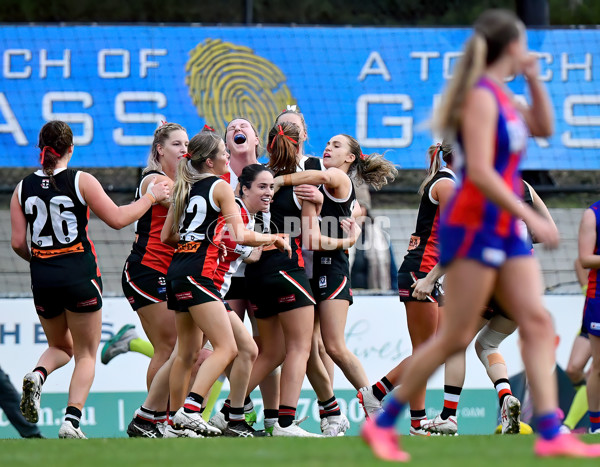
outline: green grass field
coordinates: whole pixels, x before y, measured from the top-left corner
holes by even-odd
[[[375,460],[366,446],[357,436],[332,439],[296,439],[292,438],[242,439],[220,438],[194,440],[190,439],[151,440],[145,439],[91,439],[86,441],[49,439],[41,440],[0,440],[0,466],[75,466],[96,467],[171,465],[185,466],[190,465],[220,466],[224,465],[296,466],[358,466],[384,464]],[[599,460],[547,459],[535,459],[532,450],[534,436],[495,436],[491,435],[423,438],[403,438],[404,447],[413,455],[411,465],[422,467],[428,466],[453,467],[480,467],[503,466],[512,467],[541,465],[548,466],[599,465]],[[599,441],[598,437],[585,436],[586,442]]]

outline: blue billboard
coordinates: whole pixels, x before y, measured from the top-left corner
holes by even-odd
[[[84,167],[144,166],[155,127],[163,120],[177,122],[186,127],[191,138],[205,123],[222,131],[227,121],[237,116],[248,116],[265,136],[276,114],[293,103],[304,113],[309,131],[308,153],[320,155],[329,137],[341,132],[357,136],[365,153],[386,151],[386,156],[402,168],[412,169],[425,167],[425,151],[433,140],[429,127],[433,109],[470,32],[466,29],[410,28],[222,27],[166,26],[4,26],[0,28],[0,47],[3,61],[0,91],[0,142],[2,167],[34,166],[38,163],[37,134],[46,120],[61,119],[70,123],[74,131],[76,148],[73,165]],[[599,169],[600,165],[600,30],[536,30],[528,32],[530,48],[540,56],[540,78],[547,84],[555,110],[556,130],[550,139],[531,139],[523,169]],[[526,85],[521,78],[508,83],[514,93],[526,99]]]

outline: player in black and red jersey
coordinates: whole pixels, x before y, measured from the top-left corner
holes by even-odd
[[[428,151],[429,163],[428,173],[419,190],[421,197],[415,231],[411,236],[407,252],[398,273],[398,287],[400,300],[405,304],[407,323],[414,351],[435,333],[440,319],[440,309],[443,305],[443,292],[439,283],[435,285],[432,292],[421,300],[413,296],[413,290],[419,280],[426,277],[435,283],[443,273],[438,265],[439,257],[439,241],[438,234],[440,213],[455,191],[455,175],[452,170],[453,154],[452,147],[445,143],[431,146]],[[430,435],[421,428],[421,420],[425,420],[425,386],[411,401],[411,435]],[[377,399],[381,401],[386,394],[392,390],[403,367],[403,362],[371,387]],[[380,410],[380,404],[365,404],[365,411],[370,415]],[[442,167],[442,161],[447,165]]]
[[[307,374],[311,383],[318,394],[329,394],[329,388],[333,386],[334,363],[325,351],[321,335],[318,315],[315,314],[315,324],[313,332],[311,351],[307,368]],[[298,150],[296,156],[296,172],[307,170],[324,170],[322,158],[306,155],[304,146],[308,138],[308,130],[304,116],[298,109],[296,105],[288,105],[275,119],[275,125],[286,122],[294,124],[299,128],[298,141]],[[272,433],[274,425],[278,418],[279,379],[278,374],[281,368],[277,367],[272,374],[267,377],[260,385],[261,392],[265,403],[265,429]],[[313,276],[313,252],[303,247],[302,255],[306,275],[310,282]],[[306,201],[314,201],[314,196],[319,196],[312,186],[308,189]],[[270,382],[277,382],[277,393],[272,398]],[[320,412],[323,413],[323,406],[319,403]],[[273,400],[277,403],[268,405]]]
[[[248,332],[242,321],[236,313],[228,313],[238,348],[238,354],[233,362],[229,373],[230,387],[230,392],[220,412],[211,418],[210,423],[223,431],[224,436],[251,437],[265,435],[265,432],[257,432],[249,425],[245,419],[246,396],[250,374],[258,353],[258,347]],[[254,230],[255,216],[268,210],[273,196],[273,177],[271,171],[265,166],[258,164],[252,164],[245,167],[242,171],[239,178],[240,190],[240,197],[236,199],[243,222],[247,229]],[[260,256],[262,248],[253,248],[237,244],[229,234],[226,227],[222,240],[226,253],[220,257],[214,280],[215,285],[219,290],[222,296],[226,296],[236,270],[245,262],[255,262]]]
[[[270,211],[270,230],[283,238],[289,238],[293,256],[290,258],[271,249],[265,248],[259,261],[246,266],[246,278],[251,295],[251,302],[257,307],[255,313],[263,346],[253,369],[249,386],[250,391],[281,363],[285,361],[282,369],[279,413],[278,422],[274,425],[273,436],[313,436],[294,423],[295,411],[311,347],[315,302],[304,268],[304,263],[301,251],[301,231],[302,203],[294,194],[292,187],[284,187],[275,195]],[[294,173],[297,169],[298,145],[300,130],[295,124],[284,122],[274,126],[269,133],[269,142],[267,148],[270,154],[268,166],[278,175]],[[273,291],[267,294],[265,290]]]
[[[312,342],[311,355],[309,359],[307,371],[310,381],[316,392],[321,392],[327,386],[333,386],[334,370],[334,363],[325,348],[323,341],[318,313],[316,313]],[[308,170],[325,170],[323,158],[305,155],[304,145],[308,138],[308,130],[304,116],[298,109],[296,105],[290,105],[275,118],[275,124],[286,122],[296,124],[300,128],[298,151],[296,158],[297,162],[297,172]],[[302,252],[305,265],[304,266],[308,278],[311,282],[313,278],[313,251],[303,247]],[[313,202],[314,192],[307,186],[303,188],[308,200]],[[328,374],[329,384],[323,379],[324,371]],[[320,412],[323,413],[323,408],[320,403]]]
[[[125,263],[122,276],[122,285],[123,291],[131,306],[138,314],[145,333],[151,343],[138,338],[133,325],[126,325],[102,347],[101,362],[107,364],[115,357],[130,350],[142,353],[152,358],[148,367],[146,384],[149,392],[145,403],[136,410],[134,418],[127,428],[127,432],[130,437],[162,437],[159,429],[165,421],[168,402],[168,374],[170,365],[164,371],[164,375],[155,381],[155,375],[171,356],[176,342],[175,315],[173,311],[168,309],[166,299],[166,273],[174,252],[174,248],[161,242],[160,236],[170,203],[166,200],[153,206],[135,225],[136,235],[131,252]],[[156,129],[147,164],[143,172],[135,194],[135,199],[139,199],[156,181],[164,181],[172,188],[178,163],[187,152],[188,136],[184,128],[178,124],[165,122]]]
[[[39,417],[41,388],[48,375],[75,357],[75,365],[71,381],[65,419],[59,430],[59,438],[86,438],[79,425],[82,410],[94,378],[96,354],[101,335],[102,284],[94,247],[87,234],[89,209],[112,228],[120,229],[141,217],[152,205],[169,197],[169,186],[163,182],[154,185],[152,189],[134,203],[119,207],[107,196],[99,182],[91,174],[66,168],[73,154],[73,134],[71,128],[63,121],[50,121],[42,127],[39,136],[42,169],[28,176],[18,184],[11,200],[12,247],[17,254],[30,263],[34,303],[48,342],[48,348],[42,355],[33,371],[24,376],[21,408],[28,421],[36,423]],[[27,239],[27,226],[30,230],[31,244]]]
[[[345,429],[348,424],[344,415],[326,415],[329,413],[338,414],[338,405],[333,393],[334,362],[326,352],[321,333],[321,327],[318,313],[315,313],[315,321],[313,331],[311,351],[307,366],[307,375],[310,382],[318,396],[319,410],[320,411],[322,432],[332,436],[337,429]],[[304,145],[308,138],[308,131],[304,116],[298,109],[296,105],[289,105],[275,118],[275,125],[286,122],[294,124],[299,128],[298,141],[298,150],[296,156],[296,171],[301,172],[307,170],[320,171],[325,170],[323,159],[319,157],[307,156],[304,150]],[[306,276],[312,283],[313,275],[313,251],[303,246],[302,255]],[[318,193],[314,187],[306,185],[302,188],[303,192],[299,197],[307,201],[315,201],[315,195],[322,199],[323,195]],[[267,409],[265,404],[265,427],[270,423],[270,428],[266,428],[272,431],[276,419],[277,411]],[[274,414],[275,418],[267,418],[268,413]],[[264,384],[261,384],[262,393]]]
[[[200,434],[213,436],[222,433],[202,419],[202,404],[211,386],[235,357],[237,352],[234,336],[224,303],[214,282],[215,274],[218,265],[220,237],[225,224],[237,243],[252,246],[271,245],[283,251],[289,251],[289,246],[284,239],[271,235],[259,234],[246,229],[240,216],[231,187],[220,176],[228,172],[229,156],[222,139],[212,131],[202,131],[191,140],[188,148],[187,161],[178,164],[177,179],[173,191],[173,205],[169,210],[161,235],[161,241],[178,245],[167,274],[167,296],[169,308],[176,310],[176,323],[178,339],[177,352],[170,375],[170,403],[173,408],[181,407],[172,418],[173,424],[190,429]],[[186,399],[192,367],[202,346],[203,336],[210,340],[214,351],[203,363]]]
[[[167,200],[155,205],[136,223],[136,235],[131,252],[125,264],[122,276],[123,291],[131,306],[138,314],[144,330],[153,347],[153,355],[149,364],[146,383],[149,388],[156,372],[170,357],[176,341],[176,336],[174,312],[168,310],[166,300],[166,274],[174,252],[174,248],[161,242],[160,235],[168,211],[169,203]],[[147,166],[143,171],[135,196],[136,201],[147,191],[149,186],[157,181],[164,181],[172,187],[178,162],[187,151],[188,136],[184,128],[175,123],[165,123],[155,130],[153,142]],[[118,353],[106,346],[102,353],[102,362],[106,364]]]
[[[227,181],[237,195],[241,190],[239,179],[244,168],[250,165],[258,164],[259,155],[262,150],[256,128],[252,122],[246,118],[239,117],[230,121],[226,128],[225,143],[230,155],[230,171],[222,177]],[[244,277],[246,264],[241,262],[231,278],[230,284],[224,297],[227,302],[243,322],[246,313],[252,325],[254,339],[260,348],[260,341],[252,308],[248,299],[249,295]],[[246,398],[244,405],[247,421],[252,425],[256,420],[256,414],[251,398]],[[273,389],[265,392],[276,399],[278,398],[278,378],[270,378],[268,387]],[[217,394],[213,387],[209,402],[216,399]],[[216,387],[223,379],[214,383]],[[263,383],[260,388],[266,389]],[[217,425],[222,428],[223,423]]]
[[[346,346],[344,332],[349,305],[353,302],[351,289],[347,248],[353,244],[357,237],[357,231],[344,232],[350,228],[348,223],[357,209],[354,186],[347,173],[356,173],[357,180],[379,188],[393,178],[397,172],[393,165],[378,154],[364,155],[356,139],[348,135],[341,134],[333,137],[328,142],[323,155],[325,171],[310,170],[275,178],[276,186],[309,184],[320,185],[319,189],[323,196],[323,203],[320,212],[320,229],[316,211],[310,213],[309,222],[303,225],[303,233],[308,247],[314,250],[314,276],[311,285],[316,297],[321,331],[326,350],[348,379],[359,391],[361,403],[365,397],[369,397],[371,389],[365,372],[356,356]],[[303,186],[296,189],[297,196],[302,200]],[[346,239],[346,245],[330,241]]]

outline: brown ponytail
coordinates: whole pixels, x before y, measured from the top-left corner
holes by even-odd
[[[296,173],[297,163],[296,157],[298,153],[300,130],[298,126],[289,122],[283,122],[273,126],[269,132],[267,149],[270,156],[267,166],[273,171],[275,176]]]
[[[442,167],[442,160],[448,164],[452,164],[453,158],[453,149],[451,145],[445,141],[429,147],[427,154],[429,164],[426,177],[421,184],[418,193],[423,196],[425,187]]]
[[[41,150],[40,155],[42,167],[42,171],[49,177],[52,186],[57,189],[56,183],[54,179],[54,171],[59,159],[65,155],[70,147],[73,146],[73,134],[71,129],[68,124],[62,121],[53,120],[45,124],[40,131],[38,141],[38,146]]]

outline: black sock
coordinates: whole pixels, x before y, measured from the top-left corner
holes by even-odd
[[[321,419],[325,418],[329,416],[337,416],[342,415],[337,401],[335,395],[327,401],[318,401],[319,410]]]
[[[420,429],[421,426],[420,423],[421,420],[426,419],[426,413],[425,409],[417,410],[412,410],[411,408],[410,412],[411,420],[411,427],[413,428]]]
[[[374,384],[372,386],[373,393],[378,400],[380,401],[390,392],[395,388],[388,379],[384,376],[381,380]]]
[[[135,414],[135,418],[140,422],[150,423],[154,423],[155,421],[155,412],[143,406],[141,406],[136,410]]]
[[[229,412],[229,421],[236,423],[240,423],[244,421],[245,420],[244,415],[244,408],[242,407],[230,407]]]
[[[185,413],[202,413],[203,409],[202,405],[204,400],[202,396],[196,393],[190,392],[186,398],[183,408]]]
[[[265,420],[266,419],[277,419],[279,415],[279,411],[276,409],[264,409],[263,411]]]
[[[165,411],[156,411],[154,412],[155,418],[155,422],[158,423],[164,423],[166,420],[167,416],[167,412]]]
[[[253,411],[254,409],[254,405],[252,399],[248,396],[247,396],[244,401],[244,411],[245,413],[249,413]]]
[[[293,422],[295,418],[296,407],[281,405],[279,407],[278,419],[279,425],[283,428],[290,426]]]
[[[513,394],[512,393],[509,380],[505,378],[501,378],[494,382],[494,385],[498,395],[499,399],[499,406],[502,407],[504,399],[508,396]]]
[[[461,387],[452,386],[448,385],[444,385],[444,404],[442,412],[440,415],[443,420],[447,420],[451,416],[456,416],[456,413],[459,399],[462,389]]]
[[[384,384],[386,388],[388,393],[392,391],[394,389],[394,385],[388,380],[388,378],[384,376],[380,381]]]
[[[221,409],[221,413],[223,413],[225,420],[229,422],[230,418],[229,416],[231,407],[230,406],[230,400],[228,399],[226,399]]]
[[[38,372],[41,374],[42,378],[42,384],[44,383],[47,378],[48,374],[47,370],[43,367],[39,366],[39,367],[34,368],[33,372]]]
[[[82,414],[81,410],[73,406],[69,406],[66,408],[65,417],[65,421],[69,421],[73,426],[75,428],[79,428],[80,424],[80,421]]]

